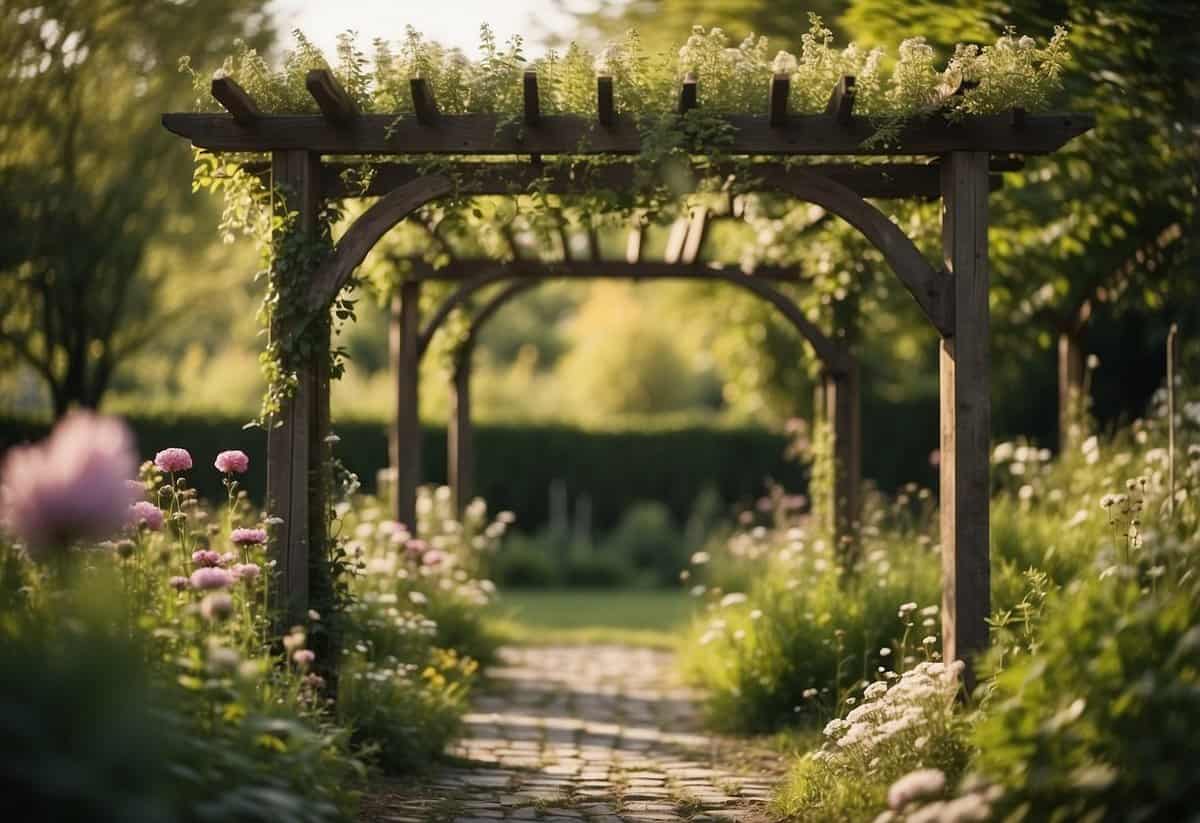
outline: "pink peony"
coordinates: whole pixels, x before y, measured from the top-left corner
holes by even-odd
[[[73,411],[64,417],[45,440],[33,445],[11,448],[0,469],[0,514],[4,523],[26,546],[32,557],[39,560],[54,548],[62,548],[78,539],[100,539],[111,535],[125,525],[131,503],[137,498],[126,483],[136,474],[137,464],[131,432],[121,421],[85,411]]]
[[[299,649],[294,652],[292,657],[296,664],[302,667],[306,667],[314,662],[315,658],[315,654],[313,651],[306,649]]]
[[[208,567],[218,567],[221,563],[221,555],[214,551],[208,550],[199,550],[192,553],[192,560],[194,565],[199,568]]]
[[[262,529],[246,528],[237,528],[232,531],[230,538],[233,543],[240,545],[255,545],[267,542],[267,535],[266,531]]]
[[[179,472],[191,469],[193,464],[192,457],[186,449],[180,448],[170,448],[157,452],[154,461],[155,466],[164,472]]]
[[[151,531],[160,531],[164,524],[164,513],[158,506],[146,501],[137,501],[130,506],[128,523],[136,529],[143,525]]]
[[[250,583],[257,579],[261,572],[261,568],[256,563],[248,563],[244,564],[236,564],[230,570],[233,577],[246,583]]]
[[[249,463],[249,458],[245,453],[239,450],[227,450],[218,454],[214,462],[214,465],[218,471],[228,474],[232,473],[241,474],[247,471]]]
[[[179,576],[173,576],[168,580],[168,584],[177,591],[183,591],[189,587],[189,580],[187,577]]]
[[[191,574],[189,581],[191,588],[199,590],[227,589],[233,582],[233,576],[227,571],[218,567],[204,567],[198,569]]]

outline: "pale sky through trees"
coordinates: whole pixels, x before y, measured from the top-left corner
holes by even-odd
[[[532,54],[536,56],[543,51],[540,41],[548,34],[569,34],[574,20],[559,11],[554,0],[431,0],[427,2],[398,2],[394,0],[275,0],[272,6],[283,33],[299,28],[327,52],[332,52],[338,33],[348,30],[357,31],[362,44],[367,45],[377,36],[396,41],[403,36],[405,26],[411,24],[430,39],[461,48],[469,55],[475,55],[480,24],[486,22],[491,25],[502,43],[515,34],[523,35]]]

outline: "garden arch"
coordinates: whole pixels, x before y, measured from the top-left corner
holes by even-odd
[[[438,278],[460,280],[462,285],[443,302],[418,335],[418,354],[424,353],[437,329],[453,311],[487,286],[506,281],[512,281],[487,301],[471,319],[465,340],[456,348],[453,368],[451,418],[448,424],[448,476],[456,502],[461,508],[469,497],[472,484],[473,453],[470,408],[471,359],[479,332],[501,307],[511,299],[548,280],[589,278],[714,280],[738,286],[772,305],[811,346],[821,364],[822,386],[831,406],[827,413],[832,432],[835,480],[829,510],[835,535],[848,535],[857,517],[860,465],[858,421],[857,362],[845,343],[826,334],[803,314],[795,302],[771,283],[792,279],[790,268],[760,267],[751,277],[736,270],[695,263],[621,262],[596,260],[547,262],[519,261],[504,263],[459,260],[437,271]],[[410,442],[420,431],[398,433],[395,442]],[[412,455],[394,455],[394,467],[403,459],[416,462]],[[403,488],[400,493],[407,499],[413,493]]]
[[[897,170],[897,180],[912,174],[935,174],[942,203],[943,272],[921,266],[910,240],[865,202],[866,192],[815,184],[809,177],[822,171],[821,165],[805,166],[794,194],[824,199],[878,248],[919,303],[940,335],[940,503],[943,579],[942,630],[944,659],[970,658],[986,648],[989,607],[989,457],[990,449],[988,213],[991,156],[1050,153],[1095,125],[1090,115],[1033,114],[1017,108],[1006,114],[965,116],[952,123],[937,115],[906,122],[886,144],[866,142],[877,133],[877,122],[853,114],[854,78],[844,78],[834,87],[824,114],[796,115],[788,113],[789,75],[772,77],[765,114],[725,116],[729,138],[722,154],[749,160],[801,156],[934,158],[926,171]],[[309,72],[306,85],[321,114],[263,114],[249,95],[227,76],[213,79],[212,92],[227,114],[181,113],[163,115],[164,126],[205,150],[272,155],[272,181],[295,219],[288,228],[300,236],[314,233],[321,199],[367,193],[339,188],[327,173],[322,156],[355,157],[375,165],[379,155],[442,155],[469,180],[479,157],[567,157],[585,155],[639,155],[643,136],[634,117],[614,110],[613,77],[597,77],[597,117],[540,114],[536,72],[524,75],[524,122],[510,122],[496,114],[441,115],[425,80],[411,80],[414,115],[363,114],[327,69]],[[285,399],[268,435],[268,506],[283,521],[274,538],[281,594],[290,614],[302,615],[308,599],[310,559],[324,557],[329,521],[329,309],[350,274],[385,231],[421,205],[451,193],[456,186],[448,175],[418,173],[381,194],[385,195],[350,227],[326,261],[308,272],[306,313],[291,306],[271,330],[272,340],[292,340],[304,330],[307,352],[300,360],[294,393]],[[409,315],[402,380],[416,380],[416,281],[402,286],[402,312]],[[699,105],[697,80],[689,74],[680,87],[678,112],[682,116]],[[887,165],[858,165],[852,173],[887,181],[893,174]],[[394,181],[412,168],[375,177]],[[488,168],[481,180],[504,173]],[[902,188],[895,196],[915,196]]]

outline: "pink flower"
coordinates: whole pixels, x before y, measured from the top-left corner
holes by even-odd
[[[40,559],[53,548],[61,548],[78,539],[108,537],[124,525],[136,496],[126,484],[138,470],[132,435],[123,422],[84,411],[74,411],[62,419],[47,438],[38,444],[11,448],[0,469],[0,514],[4,523],[25,544],[32,557]]]
[[[262,529],[246,528],[237,528],[232,531],[230,538],[233,543],[240,545],[253,545],[265,543],[267,540],[267,535],[266,531]]]
[[[246,583],[250,583],[257,579],[261,572],[261,568],[256,563],[248,563],[244,564],[236,564],[230,570],[233,577]]]
[[[426,541],[418,539],[409,539],[405,545],[405,549],[410,556],[416,557],[420,557],[427,551],[429,547]]]
[[[130,506],[128,524],[136,528],[143,525],[151,531],[160,531],[164,524],[164,513],[160,508],[147,501],[137,501]]]
[[[189,581],[187,577],[179,576],[173,576],[168,580],[168,584],[177,591],[183,591],[189,587]]]
[[[180,448],[170,448],[157,452],[154,461],[155,466],[164,472],[179,472],[191,469],[193,464],[192,457],[186,449]]]
[[[423,554],[421,560],[422,564],[426,566],[432,566],[440,564],[444,559],[444,554],[440,550],[432,549]]]
[[[234,473],[241,474],[247,471],[249,463],[249,458],[245,453],[239,450],[230,450],[220,452],[214,461],[214,465],[218,471],[228,474]]]
[[[227,589],[233,582],[233,577],[229,572],[218,567],[204,567],[198,569],[191,574],[189,581],[191,588],[199,590]]]
[[[201,614],[210,621],[224,620],[232,616],[234,609],[233,599],[223,591],[205,596],[200,605]]]
[[[220,565],[222,559],[220,554],[214,551],[208,550],[200,550],[193,552],[192,557],[193,564],[197,567],[201,568],[206,567],[216,567]]]
[[[314,662],[315,658],[315,653],[307,649],[299,649],[294,652],[292,657],[296,664],[302,667],[306,667]]]

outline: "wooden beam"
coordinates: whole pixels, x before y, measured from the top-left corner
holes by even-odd
[[[425,78],[410,78],[410,90],[416,119],[421,126],[432,126],[438,123],[440,115],[433,91]],[[391,118],[394,123],[396,118]]]
[[[840,373],[827,372],[822,375],[824,414],[831,438],[830,449],[833,476],[830,491],[832,498],[828,510],[830,520],[828,524],[840,557],[850,566],[856,559],[853,542],[860,514],[861,460],[861,435],[859,369],[855,359],[845,350],[845,355],[849,368]]]
[[[707,225],[708,209],[702,205],[692,208],[691,218],[687,227],[686,238],[680,256],[680,262],[688,264],[696,262],[702,247]]]
[[[1027,113],[1025,109],[1021,107],[1014,107],[1011,111],[1010,118],[1013,128],[1019,131],[1025,128]]]
[[[504,278],[567,279],[727,279],[731,277],[746,277],[765,281],[799,283],[805,282],[800,272],[795,266],[761,265],[746,274],[735,266],[720,266],[699,262],[689,264],[680,262],[650,261],[588,260],[554,261],[537,260],[503,261],[476,258],[455,260],[446,266],[437,269],[415,262],[411,279],[423,281],[454,282],[474,279],[492,273],[502,274]]]
[[[963,660],[966,664],[964,675],[969,690],[974,684],[974,661],[989,648],[987,620],[990,613],[989,526],[990,477],[990,390],[987,154],[980,152],[956,152],[943,160],[943,260],[954,281],[953,329],[942,337],[940,352],[940,538],[942,550],[942,628],[943,660]]]
[[[321,556],[325,546],[326,472],[328,444],[323,440],[328,433],[329,375],[328,369],[329,311],[313,320],[308,334],[315,334],[314,349],[289,366],[295,369],[297,383],[292,396],[281,399],[279,410],[271,419],[267,437],[267,513],[283,521],[274,528],[270,548],[276,566],[274,583],[286,626],[303,619],[309,604],[310,582],[309,571],[310,557]],[[295,215],[291,230],[304,237],[315,233],[320,199],[318,174],[319,158],[307,152],[281,152],[273,156],[274,182],[282,197],[277,206],[283,212]],[[304,329],[293,312],[272,320],[271,340],[280,341],[295,339]],[[287,277],[306,277],[306,272],[288,271]]]
[[[229,113],[236,124],[243,127],[252,125],[262,116],[252,97],[235,81],[227,76],[213,77],[211,84],[211,94]]]
[[[626,245],[626,261],[630,264],[637,264],[641,258],[641,251],[644,233],[644,228],[641,220],[639,218],[630,229]]]
[[[689,111],[698,106],[698,81],[694,74],[689,72],[682,82],[679,94],[678,111],[679,115],[684,115]]]
[[[421,432],[419,418],[419,371],[422,349],[419,343],[420,325],[420,312],[419,308],[421,285],[419,281],[407,280],[400,286],[399,321],[400,344],[395,425],[395,436],[397,457],[395,495],[392,504],[393,518],[415,532],[416,524],[416,496],[420,481],[420,446]]]
[[[613,78],[609,76],[597,76],[597,105],[598,119],[601,125],[607,128],[613,125],[615,117],[613,86]]]
[[[771,127],[781,127],[786,124],[788,117],[788,105],[790,89],[790,77],[786,74],[774,74],[771,80],[768,107],[768,122]]]
[[[538,77],[536,71],[529,70],[524,73],[523,84],[524,124],[531,127],[537,126],[540,119],[540,105],[538,83]]]
[[[855,96],[855,77],[847,75],[842,77],[833,90],[826,108],[826,113],[834,118],[838,124],[849,125],[852,121]]]
[[[305,82],[307,90],[317,103],[324,117],[332,123],[339,125],[345,125],[361,114],[358,106],[328,69],[313,69],[308,72]]]
[[[689,223],[689,218],[680,215],[672,224],[663,255],[664,262],[668,264],[675,264],[680,262],[687,236]]]
[[[936,163],[832,163],[792,166],[779,163],[762,162],[749,165],[719,165],[696,171],[692,178],[695,183],[708,174],[738,175],[748,184],[757,180],[761,189],[767,191],[779,188],[798,175],[815,174],[829,178],[868,198],[935,198],[940,196],[940,174]],[[639,169],[632,163],[619,162],[591,168],[560,164],[545,167],[524,162],[476,162],[457,163],[462,190],[475,194],[522,194],[535,184],[553,194],[587,193],[600,189],[627,191],[637,184]],[[373,164],[373,173],[366,187],[346,185],[342,175],[347,171],[362,168],[360,163],[322,162],[321,175],[322,193],[331,198],[382,196],[427,174],[427,169],[420,164],[384,162]],[[1006,156],[998,156],[992,160],[994,171],[1013,170],[1022,166]],[[1003,184],[998,174],[991,179],[993,191]],[[251,168],[266,177],[270,169],[260,165]]]
[[[525,130],[518,124],[501,125],[501,116],[489,114],[438,116],[423,81],[414,81],[416,118],[398,118],[389,114],[362,115],[351,130],[336,127],[320,115],[262,115],[251,130],[241,127],[229,114],[175,113],[163,115],[164,126],[199,147],[215,151],[262,153],[278,150],[301,149],[317,153],[341,155],[381,154],[516,155],[535,153],[546,155],[638,154],[641,149],[641,131],[634,116],[617,113],[610,128],[597,129],[593,119],[570,115],[543,115],[536,130]],[[873,155],[939,155],[954,151],[984,151],[994,153],[1047,154],[1094,127],[1094,116],[1081,114],[1029,114],[1024,129],[1015,129],[1007,114],[968,117],[951,124],[939,115],[910,122],[885,146],[863,144],[877,130],[869,117],[851,117],[847,124],[828,114],[789,116],[786,126],[772,128],[764,115],[731,115],[724,118],[731,131],[731,143],[723,149],[730,155]]]

